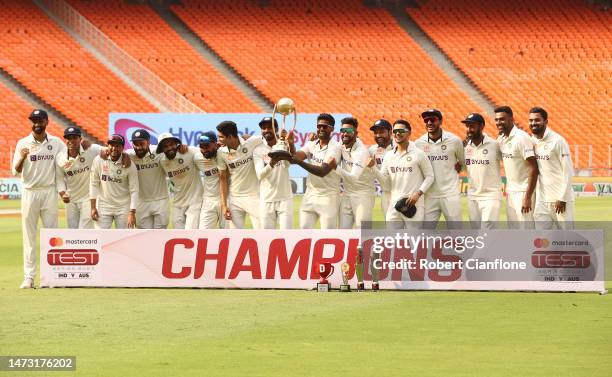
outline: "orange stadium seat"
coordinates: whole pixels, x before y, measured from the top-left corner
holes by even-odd
[[[194,103],[207,112],[260,112],[261,110],[213,67],[193,50],[189,44],[182,38],[146,4],[129,3],[123,0],[112,0],[100,2],[77,0],[70,0],[69,3],[129,54]]]
[[[300,112],[345,112],[354,114],[363,125],[360,137],[370,145],[373,141],[367,126],[380,116],[388,119],[407,118],[414,126],[413,139],[425,132],[419,114],[428,107],[439,107],[445,114],[445,127],[462,136],[466,133],[460,122],[471,111],[483,111],[443,73],[385,10],[366,8],[360,0],[349,0],[321,2],[271,0],[266,8],[259,7],[257,1],[245,0],[229,2],[184,0],[181,5],[173,5],[171,9],[217,53],[268,98],[274,101],[285,96],[293,98]]]
[[[50,19],[35,5],[29,1],[18,1],[0,0],[0,45],[0,66],[31,91],[100,140],[105,140],[108,135],[108,113],[113,112],[156,112],[157,110],[143,98],[98,61]]]
[[[18,140],[28,135],[31,131],[31,123],[27,118],[35,106],[20,97],[9,88],[0,83],[0,113],[3,115],[0,118],[0,177],[10,176],[10,161],[13,155]],[[50,119],[47,128],[48,133],[55,136],[63,137],[63,128],[55,123]]]
[[[581,0],[544,0],[536,1],[520,0],[508,2],[481,0],[445,0],[427,1],[421,0],[417,8],[411,8],[406,11],[453,61],[494,103],[511,105],[520,124],[526,127],[528,110],[534,106],[543,106],[549,113],[549,125],[568,139],[569,144],[593,146],[593,167],[608,167],[608,148],[612,140],[612,121],[610,63],[612,59],[612,13],[599,10]],[[588,154],[583,147],[580,152],[578,167],[588,167]],[[578,156],[573,156],[575,164]]]

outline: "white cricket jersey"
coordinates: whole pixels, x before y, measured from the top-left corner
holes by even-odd
[[[253,159],[253,150],[264,141],[261,136],[253,136],[246,140],[242,140],[239,136],[240,145],[235,149],[230,149],[226,146],[219,148],[217,152],[217,160],[219,170],[228,170],[229,174],[229,193],[231,197],[250,196],[259,196],[259,185],[256,174]]]
[[[462,140],[454,134],[443,130],[440,138],[436,142],[430,139],[427,132],[415,141],[415,145],[427,155],[433,167],[435,179],[431,187],[427,193],[427,198],[441,198],[455,196],[460,193],[458,182],[459,177],[455,167],[458,161],[463,167],[464,161],[464,149]]]
[[[60,139],[54,136],[47,134],[45,140],[41,143],[37,141],[31,133],[26,137],[19,140],[17,143],[12,163],[12,173],[16,176],[20,176],[22,180],[22,186],[26,189],[34,189],[47,188],[51,186],[56,187],[56,171],[55,167],[57,155],[66,151],[66,147]],[[21,149],[28,148],[30,152],[24,161],[21,173],[17,173],[15,169],[21,158]]]
[[[370,153],[366,146],[362,143],[360,139],[357,138],[350,150],[343,145],[341,147],[341,161],[336,170],[342,178],[345,195],[359,196],[363,195],[368,196],[375,195],[374,175],[371,169],[367,168],[368,162],[370,158]]]
[[[381,182],[385,181],[390,185],[391,191],[391,197],[390,202],[393,206],[399,199],[408,197],[419,190],[425,193],[429,190],[434,180],[434,172],[430,162],[425,153],[416,147],[414,143],[409,143],[407,150],[402,152],[395,147],[384,155],[383,162],[380,172],[377,170],[373,170],[375,175]],[[415,205],[419,206],[424,206],[424,196],[421,196]]]
[[[70,201],[76,203],[85,200],[89,200],[90,176],[94,159],[99,155],[100,151],[103,147],[99,145],[93,144],[86,150],[81,147],[78,155],[74,158],[68,156],[67,150],[57,156],[56,168],[59,172],[57,187],[58,192],[67,191],[70,195]]]
[[[163,168],[174,187],[173,189],[174,193],[173,202],[173,207],[187,207],[192,204],[197,203],[201,203],[203,195],[203,188],[200,176],[200,170],[196,165],[194,160],[197,154],[202,154],[198,148],[190,146],[185,154],[177,152],[173,160],[169,160],[163,153],[160,161]]]
[[[90,199],[97,199],[97,205],[99,209],[104,208],[112,210],[123,210],[127,211],[136,208],[138,200],[139,184],[137,170],[133,163],[129,168],[124,168],[121,162],[121,158],[115,162],[110,159],[104,160],[98,155],[94,159],[91,170],[89,195]]]
[[[319,140],[313,141],[308,141],[300,150],[304,152],[309,163],[316,166],[321,166],[324,162],[329,163],[333,159],[339,165],[341,158],[341,147],[339,143],[332,139],[326,146],[321,147]],[[313,174],[309,173],[307,178],[306,193],[312,196],[319,196],[338,195],[340,192],[340,176],[331,172],[324,177],[319,177]]]
[[[507,183],[506,188],[506,192],[526,192],[528,187],[529,171],[529,164],[526,160],[530,157],[534,157],[534,144],[531,138],[527,133],[515,126],[514,125],[510,133],[506,138],[502,133],[497,139],[500,146]]]
[[[470,139],[465,147],[465,163],[467,170],[469,183],[468,192],[468,198],[474,200],[497,199],[501,199],[501,189],[502,185],[500,171],[501,154],[498,142],[485,134],[482,143],[476,147]]]
[[[168,198],[168,191],[165,172],[161,165],[161,161],[163,153],[157,154],[153,153],[150,148],[149,152],[143,158],[139,158],[133,149],[127,150],[126,152],[130,157],[137,170],[140,188],[139,195],[139,200],[142,202],[148,202],[160,200]]]
[[[220,198],[219,173],[217,157],[214,157],[210,159],[204,157],[201,152],[198,154],[196,154],[194,161],[196,165],[199,169],[203,173],[204,177],[202,181],[203,185],[203,196],[209,198],[221,199]]]
[[[269,163],[271,159],[267,154],[273,150],[265,141],[256,147],[253,153],[254,162],[256,174],[260,182],[260,199],[264,202],[274,202],[287,200],[292,198],[292,194],[291,183],[289,175],[289,162],[285,161],[280,162],[272,168]]]
[[[535,153],[539,171],[539,175],[536,187],[537,192],[536,197],[538,201],[547,202],[554,202],[558,201],[571,202],[575,200],[571,182],[574,172],[568,143],[563,137],[554,131],[547,127],[545,131],[542,139],[532,138],[535,144]]]
[[[374,158],[375,162],[375,167],[380,171],[383,162],[384,156],[387,152],[393,149],[393,145],[391,142],[386,148],[382,148],[375,144],[369,147],[370,158]],[[390,192],[390,187],[386,184],[379,182],[381,187],[381,191],[386,192]]]

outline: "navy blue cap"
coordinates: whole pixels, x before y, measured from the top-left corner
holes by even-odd
[[[109,138],[107,143],[109,144],[116,143],[123,145],[125,145],[125,140],[123,136],[118,134],[112,134]]]
[[[485,121],[483,117],[478,113],[471,113],[462,121],[461,122],[465,124],[468,123],[478,123],[484,125],[485,125]]]
[[[259,123],[260,129],[261,127],[261,126],[268,123],[272,123],[272,117],[264,117]],[[278,123],[276,119],[274,119],[274,126],[277,130],[278,128]]]
[[[443,118],[441,111],[437,109],[433,108],[425,111],[421,113],[422,118],[424,118],[431,115],[438,117],[438,119],[442,120]]]
[[[217,137],[215,133],[211,131],[207,131],[207,132],[202,133],[199,138],[199,144],[205,144],[216,143],[217,141]]]
[[[392,126],[390,122],[385,119],[378,119],[370,128],[370,130],[373,130],[378,127],[382,127],[388,130],[392,130]]]
[[[80,128],[76,127],[69,127],[64,130],[64,138],[65,138],[69,136],[79,136],[79,138],[82,134]]]
[[[138,129],[133,132],[131,137],[131,141],[141,140],[145,140],[149,141],[151,137],[150,133],[147,130],[143,129]]]
[[[48,119],[48,115],[46,111],[41,109],[34,109],[31,113],[29,117],[30,120],[39,119]]]

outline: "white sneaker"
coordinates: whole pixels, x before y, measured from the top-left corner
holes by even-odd
[[[34,282],[33,278],[25,278],[21,285],[20,286],[21,289],[34,288]]]

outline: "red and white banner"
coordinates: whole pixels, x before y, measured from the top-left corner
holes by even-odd
[[[328,262],[336,267],[329,280],[333,288],[338,288],[342,281],[341,263],[347,262],[351,266],[347,277],[352,288],[356,288],[355,263],[361,236],[361,230],[95,230],[43,229],[41,233],[40,267],[42,287],[184,287],[313,289],[319,279],[319,265]],[[580,253],[581,265],[576,265],[574,255],[572,267],[563,261],[571,254],[551,254],[559,251],[533,250],[527,244],[522,263],[526,266],[521,273],[527,272],[534,277],[522,281],[510,278],[511,272],[505,271],[499,275],[505,281],[499,281],[492,275],[470,270],[470,265],[477,269],[481,259],[465,259],[465,264],[450,268],[430,265],[409,270],[389,270],[388,265],[380,270],[380,289],[494,290],[603,291],[603,250],[587,257]],[[423,259],[432,263],[441,260],[452,260],[455,256],[441,254],[440,250],[420,250],[414,254],[396,252],[393,257],[383,253],[387,261],[402,261]],[[579,279],[562,278],[552,281],[541,273],[548,271],[552,268],[566,268]],[[491,231],[488,236],[493,245],[500,245],[500,237],[512,237],[501,231]],[[369,252],[366,256],[364,279],[368,288],[370,279]],[[556,272],[556,276],[569,276]],[[514,248],[512,254],[519,254]]]

